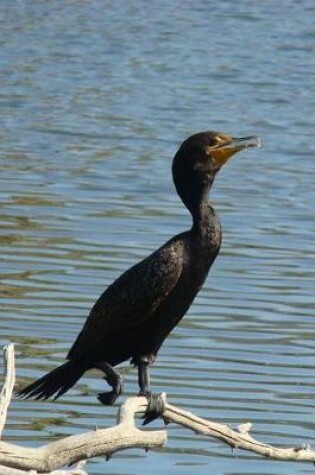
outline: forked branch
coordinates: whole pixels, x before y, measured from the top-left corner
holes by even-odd
[[[135,418],[136,414],[145,412],[148,403],[145,397],[133,397],[126,400],[119,410],[117,425],[112,427],[66,437],[37,448],[27,448],[0,441],[0,475],[20,475],[36,473],[50,475],[87,475],[83,468],[83,463],[90,458],[97,456],[104,456],[108,458],[117,451],[129,448],[142,448],[146,450],[164,445],[167,439],[166,430],[149,430],[139,429],[135,424]],[[201,434],[221,440],[231,447],[252,452],[275,460],[315,462],[315,452],[307,446],[302,446],[294,448],[279,448],[258,441],[248,434],[251,428],[251,423],[242,424],[235,431],[228,426],[200,418],[191,413],[178,408],[165,402],[165,409],[162,416],[165,422],[173,422]],[[14,383],[14,349],[12,344],[4,348],[5,368],[6,373],[4,385],[0,395],[0,435],[6,419],[7,409],[11,399]],[[60,470],[60,467],[75,463],[80,464],[69,470]]]

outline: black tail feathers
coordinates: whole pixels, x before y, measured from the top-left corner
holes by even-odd
[[[79,362],[73,361],[70,360],[45,375],[16,393],[16,397],[27,398],[33,398],[37,400],[43,399],[44,400],[54,396],[54,400],[58,398],[70,389],[81,377],[86,370],[86,366]]]

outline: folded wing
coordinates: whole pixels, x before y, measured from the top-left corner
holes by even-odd
[[[159,249],[148,257],[125,272],[111,285],[105,291],[95,303],[82,330],[69,353],[67,358],[84,358],[84,355],[93,353],[93,346],[99,354],[98,346],[110,344],[114,346],[116,338],[118,345],[123,336],[129,331],[154,317],[155,312],[165,300],[176,285],[182,272],[182,261],[180,247],[173,242]]]

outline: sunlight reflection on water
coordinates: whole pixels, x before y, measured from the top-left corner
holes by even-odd
[[[294,445],[313,442],[315,345],[314,340],[314,167],[313,163],[314,71],[313,5],[310,1],[290,2],[284,19],[282,6],[272,2],[256,3],[169,3],[119,2],[104,9],[103,2],[52,2],[5,2],[1,2],[3,39],[1,63],[3,83],[0,98],[1,173],[0,180],[2,313],[1,340],[17,343],[19,380],[36,378],[61,362],[97,296],[114,278],[174,234],[190,226],[189,216],[174,192],[170,171],[171,160],[179,143],[192,132],[212,128],[236,135],[260,134],[264,143],[263,149],[249,151],[233,161],[219,175],[211,195],[222,222],[224,233],[223,247],[207,281],[188,316],[165,342],[152,373],[154,389],[166,391],[171,402],[190,409],[201,416],[234,424],[252,420],[257,438],[275,444]],[[103,385],[96,372],[87,376],[59,402],[14,401],[5,435],[8,439],[34,445],[50,439],[114,422],[115,408],[101,408],[94,397]],[[111,473],[139,474],[145,457],[145,470],[153,473],[190,473],[243,474],[266,474],[265,461],[238,452],[235,460],[223,445],[193,435],[178,427],[169,427],[169,444],[160,452],[145,454],[135,451],[118,454],[110,461]],[[296,465],[268,463],[269,475],[296,474]],[[123,365],[127,395],[136,392],[136,374],[128,365]],[[103,459],[89,465],[89,474],[105,473]],[[301,473],[311,473],[311,467],[303,465]]]

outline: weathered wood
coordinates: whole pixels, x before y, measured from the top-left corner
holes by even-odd
[[[64,438],[37,448],[27,448],[0,441],[0,475],[16,475],[42,473],[48,475],[88,475],[82,468],[85,461],[90,458],[101,455],[109,457],[116,451],[134,447],[148,449],[161,446],[166,442],[167,435],[165,430],[141,430],[136,427],[134,418],[137,413],[144,413],[147,406],[147,400],[143,397],[130,398],[121,406],[118,416],[118,424],[114,427],[103,429],[97,429],[93,431]],[[10,344],[4,348],[5,376],[4,384],[0,394],[0,436],[6,421],[7,410],[11,400],[15,381],[14,345]],[[79,462],[78,465],[68,470],[58,470],[63,466]]]
[[[15,382],[15,374],[14,351],[14,344],[10,344],[5,346],[3,351],[4,369],[4,383],[0,395],[0,440],[1,438],[2,432],[5,425],[7,415],[7,411],[10,403]]]
[[[305,444],[297,447],[289,448],[281,448],[260,442],[248,434],[253,425],[250,423],[241,424],[235,431],[226,425],[200,418],[191,413],[178,408],[167,403],[162,417],[168,422],[172,422],[192,430],[196,433],[219,439],[227,444],[233,449],[239,449],[249,451],[273,460],[292,461],[304,461],[315,462],[315,451],[311,450],[309,446]]]
[[[147,430],[136,428],[135,419],[136,414],[145,412],[148,404],[147,399],[143,397],[133,397],[126,400],[119,410],[116,426],[66,437],[37,448],[27,448],[0,441],[0,475],[33,475],[37,474],[54,475],[87,475],[83,468],[83,464],[90,458],[102,455],[108,458],[117,451],[133,447],[148,449],[164,445],[167,439],[166,430]],[[249,433],[252,427],[252,423],[246,423],[233,430],[229,426],[200,418],[191,413],[166,403],[162,418],[167,422],[172,422],[192,430],[196,433],[219,439],[233,448],[244,450],[275,460],[292,461],[315,462],[315,452],[305,445],[293,448],[279,448],[260,442],[252,437]],[[12,344],[4,348],[5,368],[5,381],[0,396],[0,436],[6,419],[7,409],[11,399],[15,379],[14,360],[14,348]],[[60,469],[70,463],[78,463],[78,465],[67,470]]]
[[[82,468],[84,464],[80,462],[77,466],[67,470],[57,470],[43,475],[88,475],[86,471]],[[37,475],[37,472],[32,470],[28,471],[10,468],[0,465],[0,474],[3,475]]]

